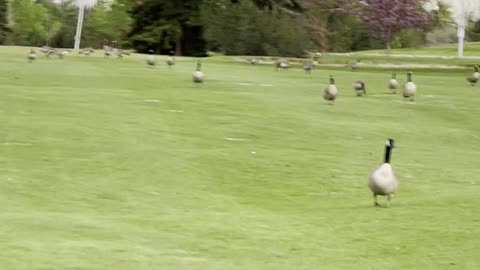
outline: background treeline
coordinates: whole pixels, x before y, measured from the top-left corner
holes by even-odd
[[[143,52],[153,48],[157,53],[167,53],[174,52],[178,55],[202,56],[211,51],[234,55],[242,55],[303,56],[308,51],[320,52],[324,51],[337,52],[384,48],[384,41],[374,33],[362,26],[354,16],[335,11],[338,1],[332,0],[99,0],[95,7],[86,11],[82,40],[82,47],[101,47],[104,39],[118,41],[121,46]],[[9,44],[33,46],[44,45],[68,48],[73,47],[78,10],[73,1],[33,0],[0,0],[0,44]],[[435,12],[433,23],[428,32],[421,30],[408,30],[397,33],[392,40],[392,47],[414,47],[432,44],[455,42],[456,38],[456,31],[449,18],[448,10],[441,6],[440,10]],[[480,23],[472,23],[468,29],[468,39],[473,41],[480,40]]]

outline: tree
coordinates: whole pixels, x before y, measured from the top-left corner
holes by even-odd
[[[131,14],[133,18],[132,26],[129,35],[131,39],[133,47],[140,52],[147,52],[150,48],[161,53],[168,53],[171,51],[175,51],[177,55],[206,56],[206,44],[202,34],[204,30],[200,18],[200,7],[203,0],[146,0],[144,1],[135,1],[132,5]]]
[[[343,0],[343,8],[339,9],[341,11],[350,13],[356,15],[367,28],[381,35],[386,45],[387,53],[391,47],[391,42],[394,34],[402,30],[427,26],[431,21],[431,17],[429,13],[423,9],[423,5],[427,0],[404,0],[400,1],[396,0]]]
[[[7,0],[0,0],[0,44],[2,44],[4,43],[8,32],[7,21]]]
[[[435,5],[442,3],[447,5],[452,17],[456,24],[458,29],[457,31],[458,43],[458,57],[463,57],[463,46],[465,34],[465,30],[469,21],[478,21],[480,18],[480,2],[477,0],[431,0],[430,5],[435,7],[431,9],[436,9]]]
[[[24,45],[35,45],[44,43],[47,37],[47,33],[44,26],[48,20],[48,10],[41,4],[28,0],[12,0],[9,5],[11,17],[10,26],[13,32],[12,39],[15,44]]]
[[[123,46],[129,45],[128,42],[127,37],[132,19],[128,14],[129,6],[129,0],[118,0],[114,1],[104,0],[99,0],[97,5],[89,12],[85,16],[84,30],[82,36],[82,43],[84,46],[95,47],[102,47],[104,39],[117,41]]]

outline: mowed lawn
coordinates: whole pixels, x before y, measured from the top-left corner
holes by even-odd
[[[413,71],[418,93],[414,103],[404,101],[400,94],[388,94],[386,86],[391,70],[350,71],[343,69],[316,69],[310,77],[297,67],[287,72],[274,72],[271,65],[252,66],[219,57],[202,59],[206,80],[203,86],[192,85],[191,78],[196,59],[181,57],[172,69],[166,68],[163,56],[156,68],[147,68],[144,55],[132,55],[121,59],[103,59],[100,52],[90,58],[70,54],[64,59],[40,57],[30,65],[25,58],[28,48],[0,47],[0,269],[103,269],[382,269],[480,269],[480,87],[470,87],[465,80],[471,71]],[[383,162],[384,143],[387,138],[395,138],[397,146],[392,155],[392,164],[401,184],[390,208],[375,208],[367,184],[369,173]],[[329,105],[321,98],[330,73],[335,76],[340,93],[335,105]],[[356,97],[350,85],[358,78],[367,83],[368,97]],[[401,84],[405,82],[405,71],[397,71]]]

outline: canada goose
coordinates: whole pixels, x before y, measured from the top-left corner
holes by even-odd
[[[391,93],[395,94],[398,87],[398,81],[396,79],[396,72],[392,72],[392,78],[389,80],[388,85],[389,90],[390,88]]]
[[[174,57],[172,56],[167,56],[166,60],[165,60],[167,65],[170,67],[176,64],[176,61]]]
[[[77,53],[83,55],[88,56],[93,53],[94,53],[94,50],[91,48],[86,48],[82,49]]]
[[[376,169],[370,174],[369,179],[368,185],[373,194],[374,200],[374,206],[380,206],[377,200],[377,195],[386,196],[388,201],[386,206],[388,207],[392,197],[396,191],[399,184],[397,179],[394,174],[392,167],[390,163],[392,149],[395,147],[393,139],[387,139],[385,147],[385,152],[384,163],[380,167]]]
[[[308,74],[312,74],[311,73],[313,69],[313,63],[309,62],[311,63],[305,63],[303,67],[305,72]]]
[[[349,64],[346,66],[349,67],[351,70],[352,71],[359,69],[361,65],[361,59],[357,59],[355,63]]]
[[[336,86],[335,83],[334,77],[331,75],[330,74],[329,83],[329,84],[327,88],[325,88],[324,97],[325,100],[334,102],[337,96],[338,91]]]
[[[280,60],[275,61],[275,69],[273,70],[278,71],[279,69],[288,70],[289,66],[289,64],[287,60],[283,59],[278,59]]]
[[[366,89],[364,81],[358,80],[354,82],[352,86],[356,92],[357,96],[367,95],[366,94]]]
[[[255,58],[251,58],[247,60],[248,62],[249,63],[253,65],[256,65],[258,62],[259,61]]]
[[[47,57],[49,56],[49,52],[53,50],[53,48],[49,46],[43,46],[40,48],[40,52],[44,53]]]
[[[54,54],[58,56],[58,58],[63,59],[65,55],[66,55],[71,52],[70,51],[69,49],[62,49],[54,48],[50,50],[47,54],[47,56],[49,56]]]
[[[104,58],[108,58],[113,52],[113,47],[112,47],[108,45],[108,40],[106,39],[105,38],[103,42]]]
[[[149,55],[147,55],[147,64],[150,66],[155,66],[156,64],[156,58],[154,54],[153,55],[154,51],[153,50],[149,50]]]
[[[312,59],[313,59],[313,64],[315,65],[319,63],[319,58],[321,54],[317,53],[315,53]]]
[[[32,49],[27,56],[28,61],[31,63],[35,60],[37,56],[35,50]]]
[[[201,70],[201,63],[199,62],[197,62],[196,71],[194,71],[192,78],[194,83],[203,83],[204,79],[204,74]]]
[[[407,82],[404,86],[403,95],[404,98],[410,98],[411,101],[414,101],[414,97],[416,92],[416,87],[415,83],[412,82],[412,71],[409,71],[407,74]]]
[[[467,78],[467,81],[470,82],[471,86],[475,86],[477,83],[480,77],[480,73],[479,69],[480,69],[479,65],[474,65],[474,72],[471,76]]]

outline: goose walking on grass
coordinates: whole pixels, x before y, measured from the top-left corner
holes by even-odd
[[[78,54],[88,56],[93,53],[94,53],[94,50],[91,48],[85,48],[81,50],[78,53]]]
[[[32,49],[27,56],[28,62],[31,63],[37,58],[37,56],[35,50]]]
[[[366,89],[364,81],[358,80],[354,82],[352,86],[356,92],[357,96],[367,95],[366,94]]]
[[[411,101],[414,101],[414,99],[416,92],[417,87],[416,86],[414,82],[413,84],[412,77],[412,71],[409,71],[407,74],[407,82],[404,86],[403,95],[404,98],[410,98]]]
[[[348,64],[347,67],[348,67],[352,70],[350,71],[354,71],[360,68],[361,66],[361,59],[357,59],[355,63]]]
[[[313,69],[313,63],[309,62],[311,63],[305,63],[303,67],[304,71],[308,74],[312,74],[311,73]]]
[[[392,77],[388,82],[388,87],[392,94],[395,94],[397,90],[398,86],[398,81],[396,79],[396,72],[392,72]]]
[[[194,71],[192,78],[194,83],[203,83],[204,79],[204,74],[201,70],[201,63],[199,62],[197,62],[196,71]]]
[[[284,59],[280,59],[275,62],[275,69],[273,70],[278,71],[279,69],[288,70],[290,65],[289,64],[287,60]]]
[[[167,57],[165,61],[166,61],[167,66],[171,67],[172,66],[176,64],[176,61],[174,57],[170,55],[170,56]]]
[[[149,55],[147,55],[147,62],[148,66],[155,66],[156,64],[156,58],[154,54],[153,55],[154,51],[153,50],[149,50]]]
[[[480,66],[478,65],[474,65],[474,72],[471,76],[467,78],[467,81],[472,85],[470,86],[475,86],[480,78]]]
[[[380,205],[377,200],[377,195],[383,196],[387,196],[387,208],[390,203],[393,196],[397,190],[399,185],[398,181],[394,174],[392,167],[390,163],[392,150],[395,147],[393,138],[386,141],[385,150],[384,163],[380,167],[376,169],[370,174],[369,179],[368,185],[373,194],[374,202],[374,206],[378,207],[382,205]]]
[[[325,89],[324,94],[324,98],[325,100],[334,102],[337,96],[338,92],[337,87],[336,87],[334,78],[331,74],[329,80],[329,85]]]
[[[258,61],[255,57],[253,58],[251,58],[246,61],[252,65],[256,65],[258,62]]]

